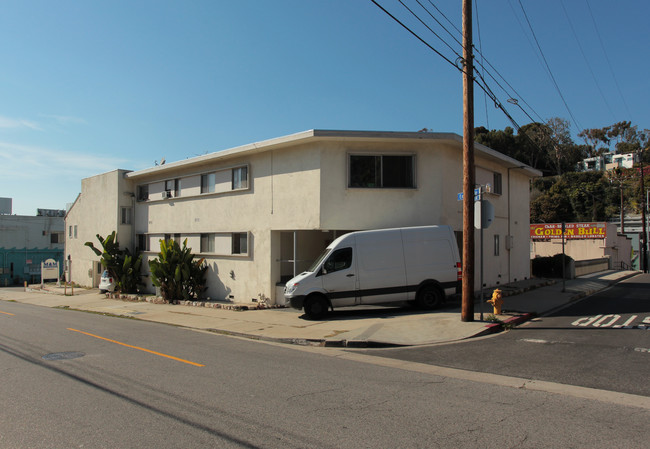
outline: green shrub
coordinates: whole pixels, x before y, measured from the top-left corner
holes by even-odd
[[[187,238],[182,247],[174,240],[160,240],[160,252],[157,259],[150,261],[149,265],[152,276],[152,281],[155,286],[160,288],[161,296],[167,301],[198,299],[206,289],[205,274],[207,270],[204,258],[194,261],[194,256],[186,245]]]
[[[124,293],[136,293],[138,290],[138,286],[143,285],[141,281],[141,272],[142,256],[137,252],[133,256],[128,249],[120,250],[117,235],[114,231],[105,238],[97,234],[96,236],[102,247],[102,250],[96,249],[91,241],[85,243],[96,255],[100,256],[100,261],[102,265],[110,274],[115,279],[116,291]]]
[[[559,278],[563,278],[562,260],[564,259],[568,275],[570,263],[573,259],[570,257],[560,253],[550,257],[537,257],[532,260],[532,275],[536,277]]]

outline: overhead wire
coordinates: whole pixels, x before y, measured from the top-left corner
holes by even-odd
[[[481,48],[476,48],[474,45],[473,49],[481,58],[476,60],[477,65],[481,67],[484,72],[497,84],[510,99],[515,98],[518,100],[517,105],[530,119],[530,116],[519,103],[519,101],[523,102],[532,113],[537,116],[540,122],[546,122],[525,100],[507,80],[488,60],[483,53]],[[437,19],[426,6],[422,5],[421,1],[415,0],[445,31],[457,44],[464,48],[462,42]],[[462,31],[430,0],[427,2],[455,29],[458,34],[462,34]],[[492,73],[492,71],[513,91],[509,92]],[[531,121],[535,121],[531,117]],[[485,66],[486,63],[489,67]],[[478,11],[477,16],[478,19]]]
[[[518,132],[522,134],[535,146],[541,150],[539,146],[521,127],[492,90],[480,71],[475,70],[479,78],[474,78],[473,81],[494,103],[496,107],[502,111]],[[464,69],[464,65],[461,67],[453,62],[430,44],[424,39],[381,5],[375,0],[370,1],[383,11],[387,15],[422,43],[439,56],[462,73],[466,73]],[[405,5],[402,0],[398,0],[413,16],[448,47],[457,55],[459,55],[440,35],[436,33],[427,25],[423,21],[413,10]],[[533,123],[535,121],[516,101],[515,103]],[[500,88],[507,92],[491,74],[490,76]],[[418,4],[428,12],[428,10],[417,0]],[[447,29],[443,27],[447,33],[451,34]],[[440,10],[432,4],[438,11]],[[484,65],[480,67],[484,70]]]
[[[570,16],[567,11],[564,2],[564,0],[560,0],[561,6],[566,17],[573,35],[575,39],[581,54],[587,66],[589,71],[600,94],[605,104],[613,119],[615,119],[615,115],[611,107],[608,102],[592,68],[581,44],[578,36],[571,20]]]
[[[479,44],[479,53],[483,59],[482,50],[482,44],[480,28],[480,23],[479,18],[480,16],[478,12],[478,1],[474,0],[474,10],[476,15],[477,31],[478,38]],[[484,99],[485,115],[486,119],[487,129],[489,129],[489,115],[488,110],[487,93],[484,92]]]
[[[551,79],[564,105],[572,119],[578,130],[582,128],[578,123],[565,98],[551,70],[547,60],[544,54],[528,17],[521,0],[518,0],[520,6],[525,18],[532,35],[539,51],[544,61],[544,64]]]
[[[624,95],[623,95],[611,64],[606,51],[597,25],[591,8],[589,4],[589,1],[585,0],[593,25],[606,61],[611,73],[615,83],[616,87],[627,112],[631,120],[632,115],[625,99]]]

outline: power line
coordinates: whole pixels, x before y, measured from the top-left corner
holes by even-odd
[[[476,14],[477,32],[479,44],[479,49],[478,53],[480,54],[482,59],[484,59],[482,52],[482,43],[480,29],[480,23],[479,18],[480,16],[478,12],[478,1],[474,0],[474,10]],[[489,116],[487,104],[487,93],[484,92],[484,100],[485,112],[487,128],[489,129]]]
[[[531,143],[541,151],[540,147],[521,127],[490,88],[479,70],[475,70],[481,80],[474,78],[471,80],[480,88],[494,101],[495,107],[501,110],[519,133],[524,135]],[[429,43],[383,7],[375,0],[371,0],[374,4],[417,39],[458,70],[464,73],[464,69],[455,64]],[[425,24],[417,15],[400,0],[398,1],[440,40],[444,41],[438,34],[432,31],[430,27]],[[514,104],[520,107],[533,123],[535,121],[515,100]],[[495,79],[499,87],[503,88]],[[449,47],[448,43],[444,43]],[[494,77],[490,75],[493,79]]]
[[[615,83],[616,87],[627,112],[632,119],[632,115],[622,93],[618,82],[609,59],[597,26],[595,20],[594,16],[588,1],[585,0],[591,18],[602,50],[611,73]]]
[[[441,57],[451,65],[458,68],[455,63],[450,60],[439,51],[432,46],[402,22],[389,12],[383,7],[375,0],[371,0],[374,4],[395,21],[421,42],[434,52]]]
[[[518,0],[520,6],[525,18],[529,28],[532,34],[538,49],[543,59],[548,73],[551,78],[556,89],[574,123],[578,129],[581,129],[576,119],[568,105],[551,70],[547,60],[543,52],[524,8],[520,0]]]
[[[599,92],[603,100],[613,119],[615,119],[615,115],[609,104],[599,83],[592,68],[580,42],[579,38],[573,26],[572,22],[564,4],[564,0],[559,0],[570,27],[579,49],[588,68]]]

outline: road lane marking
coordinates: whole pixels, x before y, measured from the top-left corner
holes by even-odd
[[[79,333],[99,339],[120,345],[130,348],[139,350],[156,355],[167,358],[184,363],[199,367],[204,367],[205,365],[200,364],[179,358],[147,349],[136,346],[131,345],[121,342],[103,337],[82,331],[76,329],[70,328],[66,328],[68,330]]]
[[[11,315],[9,316],[14,316],[16,315],[12,313],[4,312],[0,311],[0,314]]]

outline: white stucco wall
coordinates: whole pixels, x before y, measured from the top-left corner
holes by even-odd
[[[293,268],[286,265],[288,240],[293,247],[293,232],[297,233],[300,265],[302,269],[339,233],[353,230],[434,224],[449,224],[458,232],[462,230],[462,203],[456,199],[462,188],[462,149],[459,139],[451,135],[434,136],[406,133],[406,137],[357,135],[326,137],[304,134],[274,140],[130,173],[123,179],[124,171],[117,171],[82,180],[82,193],[68,215],[66,224],[79,224],[78,236],[66,249],[79,263],[73,266],[73,276],[77,282],[86,277],[95,257],[82,243],[96,240],[95,234],[105,235],[118,228],[121,243],[127,242],[132,249],[137,241],[132,235],[146,235],[149,241],[149,251],[145,253],[147,261],[158,256],[160,238],[179,234],[198,257],[204,257],[209,267],[207,297],[245,303],[261,294],[273,298],[276,293],[276,283]],[[529,170],[510,170],[510,187],[507,168],[518,162],[484,151],[476,151],[477,181],[491,180],[495,171],[502,174],[503,193],[486,196],[495,207],[495,222],[484,233],[484,279],[488,287],[529,276],[528,250]],[[416,189],[370,189],[348,188],[348,157],[350,153],[413,154],[416,161]],[[201,234],[228,235],[232,233],[248,233],[248,254],[225,254],[229,243],[219,239],[215,253],[201,253]],[[120,208],[134,200],[126,192],[137,192],[137,185],[149,185],[149,200],[135,202],[134,226],[119,225]],[[231,190],[230,171],[238,167],[247,167],[249,186],[240,190]],[[201,193],[201,174],[216,173],[215,193]],[[166,198],[165,181],[179,179],[180,195]],[[479,289],[479,234],[476,230],[476,285]],[[509,224],[514,243],[511,250],[505,249]],[[494,253],[494,235],[499,235],[499,254]],[[155,291],[148,277],[148,291]]]
[[[82,286],[93,287],[98,286],[97,265],[99,259],[90,248],[85,246],[85,242],[92,242],[95,247],[101,250],[101,245],[96,236],[98,234],[105,237],[113,231],[117,231],[120,247],[130,247],[132,243],[132,225],[120,225],[120,207],[132,207],[131,187],[129,182],[123,178],[127,170],[115,170],[103,174],[83,179],[81,185],[82,191],[65,218],[66,243],[65,248],[65,259],[69,256],[72,261],[72,281]]]

